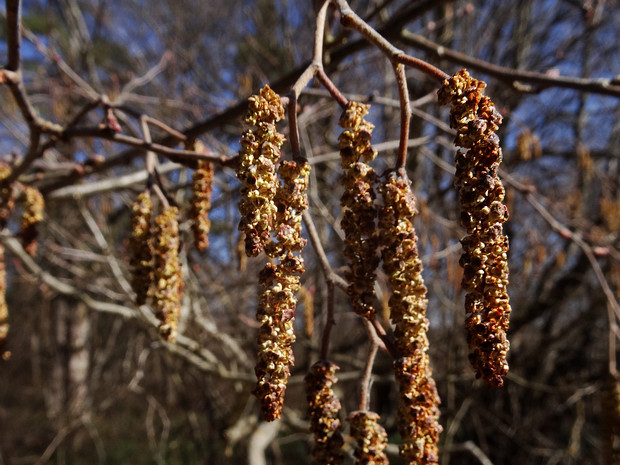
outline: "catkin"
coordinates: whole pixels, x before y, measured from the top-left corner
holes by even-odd
[[[382,249],[383,267],[388,277],[392,293],[389,301],[390,319],[394,325],[395,344],[402,358],[397,359],[394,363],[395,375],[399,388],[398,426],[403,442],[400,447],[400,452],[406,464],[432,464],[438,462],[438,438],[442,429],[438,422],[440,401],[432,375],[428,352],[427,290],[422,277],[422,266],[417,247],[418,240],[413,223],[417,211],[410,181],[404,171],[389,173],[379,187],[384,202],[379,210],[379,236]]]
[[[179,249],[180,243],[178,221],[178,207],[167,207],[155,220],[153,239],[153,276],[154,280],[153,297],[156,315],[160,322],[159,330],[163,339],[170,342],[174,342],[176,337],[178,319],[180,314],[182,294],[184,284],[182,278],[182,270],[179,258]]]
[[[151,239],[151,225],[152,205],[149,191],[148,190],[139,194],[132,206],[131,229],[131,236],[129,241],[130,265],[132,274],[131,279],[131,284],[132,288],[136,294],[135,303],[139,306],[145,304],[148,294],[149,289],[153,281],[153,253]]]
[[[3,184],[0,188],[0,229],[4,229],[6,227],[9,218],[14,208],[15,202],[15,197],[13,187],[9,185],[5,186]],[[10,175],[11,171],[10,167],[4,163],[0,163],[0,181],[6,178]]]
[[[45,204],[43,196],[37,189],[27,186],[24,191],[25,199],[20,232],[20,237],[24,248],[29,255],[35,256],[38,244],[37,241],[38,234],[37,225],[43,220],[43,216]]]
[[[254,393],[260,402],[265,421],[272,421],[280,417],[290,368],[294,363],[292,345],[295,340],[294,319],[297,300],[296,294],[300,287],[300,276],[304,271],[304,261],[300,254],[306,242],[301,236],[301,223],[302,213],[308,207],[307,190],[310,168],[307,163],[300,161],[285,161],[280,164],[278,172],[282,181],[278,187],[274,196],[274,203],[277,207],[273,223],[273,240],[265,244],[265,252],[280,263],[274,264],[268,263],[259,275],[259,302],[256,317],[260,324],[256,370],[257,382]]]
[[[378,413],[367,411],[356,411],[349,416],[349,420],[351,431],[351,435],[356,442],[356,447],[354,452],[354,456],[356,460],[356,465],[384,465],[389,463],[387,456],[384,452],[387,446],[387,435],[383,427],[378,423],[379,417]]]
[[[342,449],[344,442],[341,432],[341,422],[338,416],[341,408],[340,402],[334,393],[332,387],[337,381],[335,374],[338,367],[334,364],[326,360],[319,360],[310,369],[305,378],[306,396],[308,404],[308,412],[310,419],[310,430],[314,435],[314,445],[312,451],[313,458],[320,465],[340,465],[344,460],[344,455]]]
[[[345,189],[340,201],[343,212],[341,226],[345,234],[344,247],[344,255],[350,264],[345,276],[348,282],[347,292],[355,312],[361,316],[373,319],[375,312],[374,304],[375,296],[374,287],[379,259],[377,252],[376,218],[377,214],[374,204],[376,195],[374,189],[377,178],[375,171],[368,163],[376,157],[376,152],[370,144],[373,125],[363,119],[371,106],[353,102],[349,102],[338,123],[344,130],[339,137],[339,144],[343,174],[342,183]]]
[[[507,292],[508,276],[507,256],[508,250],[508,238],[502,234],[502,225],[508,218],[507,208],[503,203],[505,192],[497,172],[502,156],[498,137],[495,133],[502,121],[501,116],[489,98],[483,95],[486,84],[471,77],[464,69],[445,81],[439,92],[439,105],[451,103],[450,124],[457,132],[455,143],[467,151],[457,151],[456,162],[455,185],[458,191],[461,205],[461,222],[468,235],[462,240],[463,252],[460,263],[464,270],[462,284],[466,292],[466,323],[470,353],[469,357],[478,377],[482,377],[490,385],[501,386],[508,371],[507,354],[510,346],[506,336],[511,309]]]
[[[276,165],[281,155],[281,147],[284,141],[284,136],[277,132],[275,123],[281,120],[285,114],[280,98],[269,86],[265,86],[258,95],[253,95],[249,100],[249,107],[245,120],[249,124],[254,125],[255,129],[245,131],[242,137],[238,163],[236,169],[236,176],[242,183],[240,191],[242,197],[238,207],[241,215],[239,230],[245,234],[245,251],[248,256],[256,256],[262,252],[266,244],[270,241],[270,237],[277,210],[274,199],[278,185],[276,170]]]
[[[211,202],[214,171],[213,164],[207,161],[201,160],[193,174],[191,207],[192,229],[194,238],[194,242],[198,250],[202,251],[208,247],[209,243],[208,236],[210,231],[211,223],[209,217],[209,213],[211,209]]]

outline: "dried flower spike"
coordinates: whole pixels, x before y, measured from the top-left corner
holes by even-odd
[[[294,315],[296,303],[295,294],[300,286],[300,277],[294,274],[299,265],[294,256],[277,265],[267,264],[259,276],[259,301],[256,318],[260,325],[258,340],[258,354],[255,369],[257,384],[253,392],[259,401],[265,421],[272,421],[278,419],[281,414],[287,382],[290,375],[290,368],[294,363],[292,345],[295,340],[294,327]]]
[[[312,452],[315,461],[321,465],[337,465],[342,463],[344,459],[342,448],[344,442],[341,432],[341,423],[338,417],[341,407],[340,402],[334,393],[332,387],[337,381],[335,373],[338,368],[335,364],[325,360],[320,360],[311,367],[305,378],[306,395],[310,420],[310,430],[314,435],[314,445]]]
[[[44,208],[45,204],[43,196],[37,189],[27,186],[24,190],[25,199],[20,235],[23,246],[27,253],[32,256],[36,255],[38,233],[37,226],[43,219]]]
[[[8,222],[9,217],[14,208],[15,198],[12,186],[0,186],[0,229],[4,229]],[[10,175],[11,171],[10,167],[4,163],[0,163],[0,181],[6,178]]]
[[[211,200],[214,171],[213,164],[207,161],[200,161],[197,168],[194,172],[193,177],[192,190],[193,194],[191,202],[191,216],[193,220],[192,224],[195,246],[201,251],[207,248],[209,244],[208,235],[209,235],[211,223],[208,216],[211,209]]]
[[[427,289],[422,279],[422,266],[417,247],[418,238],[414,228],[414,218],[417,213],[414,196],[410,188],[411,182],[403,171],[388,173],[385,180],[379,187],[384,202],[379,210],[379,236],[382,249],[383,267],[388,277],[392,293],[389,300],[390,318],[395,327],[395,343],[401,356],[394,364],[396,379],[399,385],[398,427],[403,441],[399,451],[407,464],[432,464],[438,462],[438,438],[442,429],[438,422],[440,401],[432,375],[428,353]]]
[[[167,207],[155,220],[155,224],[153,236],[153,266],[154,286],[153,295],[156,314],[161,323],[159,329],[161,335],[166,341],[174,342],[176,337],[178,319],[180,314],[182,294],[184,284],[182,278],[182,270],[179,258],[179,248],[180,244],[178,222],[178,207]]]
[[[450,118],[451,127],[457,130],[455,143],[468,151],[457,151],[455,185],[459,194],[461,206],[461,222],[468,235],[462,240],[463,252],[460,263],[464,270],[462,286],[467,293],[465,303],[467,315],[466,322],[470,352],[469,357],[478,377],[482,377],[490,385],[501,386],[508,371],[507,354],[510,346],[506,336],[511,309],[507,292],[508,276],[507,256],[508,242],[502,231],[502,225],[508,218],[507,208],[503,203],[505,192],[497,172],[502,156],[496,131],[501,123],[502,118],[490,99],[482,94],[486,84],[471,77],[464,69],[445,81],[439,92],[439,104],[451,103]]]
[[[339,203],[343,210],[341,226],[345,234],[344,255],[349,260],[349,269],[345,275],[349,284],[347,291],[355,312],[359,315],[371,319],[375,313],[374,303],[375,297],[374,287],[379,259],[377,252],[376,218],[377,214],[374,204],[375,197],[374,186],[378,177],[373,168],[367,164],[376,157],[376,151],[370,146],[373,125],[363,119],[368,112],[370,106],[354,102],[349,102],[338,123],[345,129],[339,137],[344,192]]]
[[[354,452],[354,456],[356,460],[356,465],[384,465],[389,463],[386,455],[384,451],[387,446],[387,435],[383,427],[378,422],[379,416],[376,412],[362,411],[358,411],[352,413],[349,417],[349,421],[351,429],[351,435],[357,444]]]
[[[257,319],[260,323],[258,342],[258,358],[255,370],[257,385],[254,392],[260,402],[265,420],[272,421],[280,417],[290,368],[294,363],[292,348],[295,337],[293,324],[297,300],[296,293],[300,287],[300,274],[304,272],[304,262],[300,254],[306,242],[301,236],[301,217],[308,204],[306,193],[310,169],[308,163],[292,161],[281,162],[279,170],[282,181],[274,197],[277,204],[277,213],[273,221],[275,240],[266,244],[266,252],[280,262],[276,265],[268,263],[259,276],[259,303],[257,311]]]
[[[144,304],[147,298],[149,289],[153,281],[153,255],[151,239],[151,221],[152,207],[150,194],[148,190],[140,194],[132,206],[131,229],[131,235],[129,243],[130,263],[132,276],[131,281],[132,288],[136,294],[135,303],[139,306]]]
[[[283,118],[284,110],[279,96],[266,85],[258,95],[253,95],[249,100],[249,109],[245,119],[248,124],[254,125],[256,129],[245,131],[242,137],[238,163],[236,170],[237,177],[242,183],[240,192],[242,197],[239,203],[239,210],[241,214],[239,229],[245,236],[245,248],[247,256],[255,256],[261,253],[269,241],[277,209],[274,200],[278,184],[276,172],[276,165],[281,155],[280,149],[284,140],[283,135],[277,132],[275,123]]]
[[[277,207],[273,225],[274,240],[267,243],[265,247],[266,254],[273,258],[281,258],[291,253],[298,253],[302,251],[307,241],[301,237],[302,225],[302,213],[309,206],[306,193],[309,181],[310,165],[304,162],[284,161],[277,167],[281,182],[274,197],[274,203]]]

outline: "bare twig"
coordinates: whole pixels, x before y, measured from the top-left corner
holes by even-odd
[[[407,144],[409,136],[409,130],[411,115],[411,110],[409,100],[409,96],[404,66],[399,63],[393,65],[398,87],[400,104],[400,114],[401,118],[400,125],[400,136],[398,154],[395,169],[404,169],[406,165],[407,153]]]
[[[517,89],[532,91],[535,89],[524,89],[520,82],[538,85],[542,88],[558,87],[572,89],[580,91],[620,97],[620,86],[611,84],[611,79],[590,79],[559,76],[553,76],[541,73],[519,70],[498,66],[441,46],[419,35],[406,31],[402,31],[400,39],[405,44],[416,47],[431,53],[440,58],[444,58],[460,65],[467,66],[510,83]]]
[[[6,0],[7,36],[8,61],[6,69],[17,72],[21,70],[21,0]]]

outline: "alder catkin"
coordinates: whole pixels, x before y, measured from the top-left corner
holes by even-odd
[[[150,286],[153,282],[153,253],[151,239],[151,223],[152,207],[150,193],[148,190],[139,194],[132,206],[131,227],[131,236],[129,241],[129,245],[131,276],[131,284],[132,288],[136,294],[135,303],[139,306],[145,304]]]
[[[498,175],[498,167],[503,157],[496,132],[503,119],[489,98],[483,95],[486,84],[471,77],[464,69],[445,81],[439,92],[439,105],[451,103],[450,124],[457,132],[455,144],[468,150],[458,150],[456,157],[455,185],[458,191],[461,205],[461,222],[468,235],[462,240],[463,252],[460,263],[463,268],[462,286],[466,292],[466,323],[470,353],[469,357],[477,377],[481,377],[490,385],[501,386],[508,371],[507,354],[510,346],[506,336],[511,310],[507,291],[508,277],[507,255],[508,251],[508,238],[502,234],[502,225],[508,218],[507,208],[503,203],[505,192]]]
[[[400,447],[400,453],[406,464],[424,465],[438,463],[438,439],[442,429],[438,422],[440,401],[432,375],[428,353],[427,289],[422,278],[422,266],[417,247],[418,238],[414,228],[414,218],[417,213],[414,196],[411,190],[411,181],[407,178],[405,170],[389,172],[379,187],[384,202],[379,209],[379,238],[382,249],[383,268],[388,278],[392,293],[389,300],[390,318],[394,326],[395,344],[401,357],[394,362],[395,375],[399,388],[398,426],[403,442]]]
[[[9,185],[8,186],[2,185],[0,188],[0,229],[4,229],[6,227],[9,218],[14,208],[15,202],[15,197],[13,187]],[[10,167],[4,163],[0,163],[0,181],[6,178],[10,175],[11,171]]]
[[[383,427],[378,423],[379,417],[378,413],[367,411],[356,411],[351,414],[348,419],[351,431],[351,435],[356,443],[354,454],[356,465],[385,465],[389,463],[387,456],[384,451],[387,446],[387,435]]]
[[[304,271],[304,261],[300,254],[306,242],[301,236],[302,213],[308,207],[307,192],[310,169],[309,165],[302,161],[285,161],[280,164],[278,172],[282,180],[278,187],[274,196],[274,205],[277,205],[272,225],[274,238],[265,244],[265,252],[279,263],[268,263],[259,275],[259,300],[256,318],[260,324],[256,370],[257,384],[253,392],[259,401],[265,421],[272,421],[280,417],[290,368],[294,363],[292,345],[295,340],[294,319],[297,300],[296,294],[300,287],[300,276]]]
[[[37,242],[38,232],[37,226],[43,219],[45,203],[42,195],[37,189],[27,186],[24,190],[25,199],[20,232],[20,237],[25,250],[30,256],[35,256],[38,244]]]
[[[182,278],[182,270],[179,258],[179,251],[180,243],[178,221],[178,207],[167,207],[155,220],[153,236],[153,272],[154,284],[152,292],[156,316],[160,321],[159,331],[163,339],[170,342],[174,342],[176,337],[178,320],[181,308],[182,293],[184,285]]]
[[[209,244],[208,236],[210,231],[211,223],[209,217],[209,213],[211,209],[211,202],[214,172],[213,163],[203,160],[201,160],[193,174],[191,209],[190,213],[192,220],[192,231],[196,248],[201,251],[205,250]],[[196,140],[194,150],[199,151],[204,151],[204,145]]]
[[[318,465],[338,465],[344,462],[344,455],[342,449],[344,442],[341,431],[341,423],[339,416],[341,405],[332,388],[337,381],[335,374],[339,367],[326,360],[319,360],[310,369],[305,378],[306,396],[308,404],[308,414],[310,418],[310,430],[314,436],[314,443],[312,455]]]
[[[249,98],[249,108],[245,118],[247,123],[255,126],[254,130],[246,130],[242,137],[238,163],[236,169],[236,176],[242,183],[240,191],[242,197],[238,206],[241,216],[238,229],[245,235],[245,251],[248,256],[256,256],[262,252],[265,246],[269,241],[277,209],[274,200],[278,184],[276,172],[276,165],[281,155],[281,147],[284,141],[284,136],[277,131],[275,123],[281,120],[285,114],[280,97],[266,85],[258,95],[254,95]]]
[[[377,252],[376,217],[377,213],[374,202],[376,196],[374,188],[377,178],[375,171],[368,163],[376,157],[376,152],[370,144],[374,125],[364,120],[364,116],[368,113],[370,106],[350,101],[339,119],[339,125],[345,129],[339,136],[339,144],[343,174],[342,183],[344,187],[344,192],[340,200],[342,211],[341,226],[345,234],[344,247],[344,255],[349,263],[349,269],[345,274],[348,284],[347,292],[354,310],[358,315],[371,319],[375,313],[374,303],[375,297],[374,287],[379,259]]]

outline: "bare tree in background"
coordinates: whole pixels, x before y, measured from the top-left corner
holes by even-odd
[[[0,30],[0,155],[0,239],[4,255],[0,286],[7,299],[0,309],[0,464],[150,463],[259,464],[318,463],[363,463],[370,450],[358,445],[360,439],[375,440],[376,463],[505,464],[614,464],[620,461],[620,383],[616,363],[620,305],[620,61],[618,57],[620,6],[617,1],[323,1],[241,0],[125,2],[6,0]],[[510,369],[501,388],[489,387],[469,367],[464,303],[477,288],[468,277],[475,252],[461,260],[472,217],[487,217],[462,203],[469,181],[453,186],[469,157],[456,157],[455,137],[466,153],[475,133],[502,142],[503,164],[487,170],[506,191],[503,201],[511,216],[501,227],[509,239]],[[239,205],[257,181],[238,169],[245,153],[250,173],[255,167],[250,131],[275,146],[285,138],[272,163],[274,181],[273,218],[262,239],[268,255],[246,256],[247,236],[239,233]],[[492,132],[494,115],[465,128],[450,109],[438,106],[437,92],[461,67],[482,81],[504,123]],[[264,422],[255,372],[258,336],[261,345],[277,343],[283,358],[294,355],[294,365],[281,364],[287,390],[279,420]],[[162,258],[154,288],[153,270],[145,269],[145,304],[136,305],[136,262],[130,256],[156,219],[177,209],[175,221],[159,220]],[[294,329],[295,343],[273,337],[282,286],[295,288],[296,309],[277,328]],[[389,196],[404,188],[398,221],[400,229],[381,242],[373,225],[389,224]],[[416,420],[404,413],[422,409],[433,426],[421,446],[406,446]],[[147,191],[152,204],[144,236],[136,235],[136,200]],[[415,300],[419,325],[412,329],[397,318],[397,305]],[[193,244],[196,225],[208,209],[208,247],[201,251]],[[265,84],[282,97],[282,115],[266,120],[259,94],[278,112]],[[425,394],[404,401],[412,385]],[[402,334],[413,334],[414,346],[401,340]],[[273,355],[262,353],[265,372]]]

